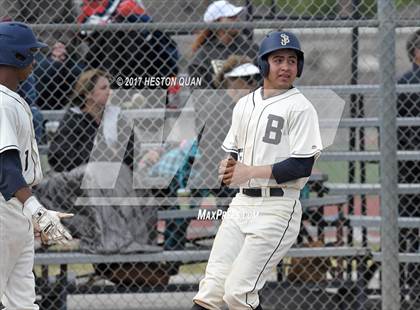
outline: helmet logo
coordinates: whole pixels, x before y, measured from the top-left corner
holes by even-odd
[[[279,35],[281,36],[281,39],[280,44],[283,46],[288,45],[286,44],[290,43],[290,40],[288,35],[283,33],[284,34]]]

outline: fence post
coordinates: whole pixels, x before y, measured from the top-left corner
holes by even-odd
[[[395,80],[395,36],[396,16],[394,4],[393,0],[378,0],[378,9],[379,29],[378,33],[379,41],[378,49],[380,62],[380,85],[379,96],[380,104],[379,108],[380,120],[380,145],[381,159],[380,163],[381,191],[381,249],[382,255],[381,272],[382,310],[400,310],[399,266],[398,255],[399,250],[398,207],[397,155],[396,99],[397,100]]]

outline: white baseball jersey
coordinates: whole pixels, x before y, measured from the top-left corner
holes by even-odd
[[[23,98],[3,85],[0,85],[0,153],[10,150],[15,149],[19,151],[23,176],[27,184],[31,186],[38,184],[42,178],[42,172],[40,162],[40,158],[36,141],[35,136],[32,119],[32,113],[29,106]],[[1,194],[0,197],[3,198]]]
[[[0,248],[3,254],[0,259],[0,298],[6,309],[25,309],[38,310],[39,308],[35,303],[35,282],[33,273],[34,245],[33,229],[30,211],[26,208],[22,209],[22,205],[15,197],[6,203],[0,192]],[[29,106],[19,95],[0,84],[0,153],[14,149],[19,150],[24,179],[29,186],[35,185],[42,179],[42,173],[32,120],[32,114]]]
[[[227,152],[238,153],[238,160],[245,164],[254,166],[269,165],[282,161],[290,157],[305,158],[314,156],[318,157],[322,149],[322,144],[317,113],[310,101],[295,87],[281,94],[266,99],[262,99],[262,87],[240,99],[234,108],[231,127],[221,147]],[[267,180],[263,179],[252,179],[245,184],[240,185],[244,187],[259,187],[266,186],[301,189],[306,183],[308,178],[301,178],[278,185],[274,179]]]

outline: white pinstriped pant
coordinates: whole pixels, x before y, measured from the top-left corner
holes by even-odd
[[[35,284],[33,272],[32,272],[34,260],[34,236],[31,216],[27,210],[23,210],[22,206],[14,197],[11,202],[5,203],[3,199],[0,202],[0,299],[7,310],[38,310],[39,308],[35,303]]]
[[[255,309],[259,304],[258,292],[264,285],[269,275],[285,255],[297,238],[300,228],[302,212],[299,200],[281,197],[258,198],[250,197],[238,194],[233,200],[217,233],[208,262],[204,279],[200,282],[199,291],[193,300],[197,303],[211,310],[220,310],[225,301],[230,310]],[[241,217],[243,213],[251,216]]]

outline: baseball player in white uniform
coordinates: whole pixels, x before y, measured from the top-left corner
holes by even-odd
[[[264,79],[263,86],[239,100],[234,108],[231,127],[222,148],[231,155],[220,163],[219,175],[225,184],[240,186],[240,191],[232,201],[215,238],[204,278],[200,283],[199,291],[195,297],[193,309],[220,309],[225,302],[231,310],[254,309],[262,309],[258,293],[275,267],[286,254],[295,241],[300,229],[302,209],[299,200],[300,189],[305,185],[311,173],[314,162],[322,150],[322,144],[317,113],[312,105],[293,84],[294,80],[302,74],[304,60],[304,56],[297,38],[293,33],[276,31],[267,35],[261,44],[258,56],[259,67]]]
[[[40,309],[35,303],[35,285],[33,273],[34,253],[34,230],[41,235],[42,242],[49,244],[57,243],[63,243],[71,239],[71,234],[61,225],[60,218],[73,216],[71,214],[59,213],[45,209],[32,194],[31,187],[39,183],[42,177],[40,161],[32,120],[31,110],[27,103],[16,92],[19,83],[27,78],[32,70],[33,52],[47,45],[37,41],[32,31],[26,24],[14,22],[0,23],[0,254],[0,300],[7,310],[29,310]]]

